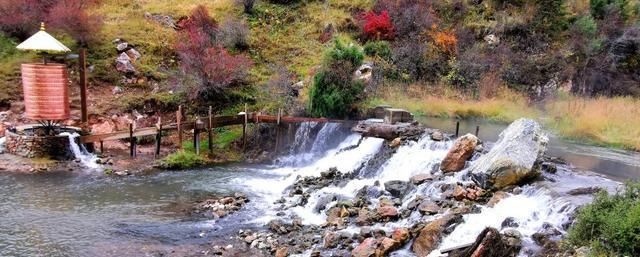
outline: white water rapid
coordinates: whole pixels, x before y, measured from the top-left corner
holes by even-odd
[[[310,132],[319,124],[309,123],[301,126],[297,132],[291,154],[278,166],[271,169],[258,169],[254,171],[270,175],[265,178],[238,179],[236,182],[244,185],[261,196],[265,206],[274,206],[255,222],[264,224],[273,219],[300,217],[303,224],[318,225],[326,222],[327,217],[324,211],[318,211],[318,205],[324,205],[326,211],[340,201],[353,199],[363,187],[373,188],[380,193],[368,199],[373,203],[369,206],[371,210],[377,206],[379,194],[385,194],[384,189],[385,182],[397,180],[409,181],[411,177],[420,174],[430,174],[437,178],[433,181],[415,187],[403,197],[400,209],[406,208],[409,203],[417,197],[437,201],[448,201],[443,194],[445,188],[461,184],[472,184],[466,169],[453,175],[443,176],[438,166],[454,142],[450,141],[435,142],[427,135],[416,142],[412,141],[406,142],[398,148],[390,150],[383,145],[385,141],[375,138],[361,138],[358,134],[347,135],[337,147],[327,150],[322,148],[323,142],[334,137],[340,124],[326,124],[315,134]],[[522,256],[538,249],[530,236],[545,228],[552,228],[564,234],[571,215],[578,206],[590,201],[590,196],[572,196],[566,193],[577,186],[599,185],[611,191],[615,190],[618,184],[609,180],[590,174],[583,174],[563,166],[554,174],[546,174],[551,178],[522,187],[519,194],[511,194],[493,207],[484,206],[477,203],[479,211],[464,215],[463,222],[441,241],[439,248],[433,251],[429,256],[448,256],[439,250],[473,242],[485,227],[493,227],[503,231],[501,224],[508,218],[518,224],[517,230],[522,234],[523,245]],[[318,177],[333,166],[342,174],[351,174],[338,183],[311,192],[306,202],[300,204],[300,196],[290,196],[286,193],[296,182],[305,177]],[[413,211],[410,216],[397,221],[374,225],[375,229],[382,229],[389,232],[396,228],[406,227],[436,219],[448,213],[422,216],[418,211]],[[407,246],[395,252],[390,256],[414,256],[410,249],[411,241]],[[358,233],[360,228],[352,225],[343,230],[350,233]],[[388,150],[390,154],[379,154]],[[332,200],[326,203],[328,195]]]
[[[75,139],[79,137],[79,133],[74,133],[65,132],[58,134],[61,136],[68,136],[70,146],[75,158],[81,162],[84,166],[90,169],[98,169],[102,166],[97,163],[98,157],[95,155],[88,152],[84,146],[77,143]]]
[[[3,153],[5,148],[4,146],[5,144],[6,138],[4,137],[0,137],[0,153]]]

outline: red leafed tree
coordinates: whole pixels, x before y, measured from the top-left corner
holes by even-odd
[[[251,60],[247,57],[243,55],[231,55],[222,45],[219,36],[219,32],[217,24],[209,15],[205,7],[200,6],[195,9],[183,28],[179,33],[176,46],[176,50],[180,58],[183,72],[195,79],[196,85],[187,91],[192,99],[198,99],[211,101],[226,100],[225,90],[245,84],[248,71],[252,64]]]
[[[59,30],[68,34],[82,44],[86,44],[99,30],[102,23],[99,16],[89,14],[86,9],[98,3],[98,0],[2,0],[0,3],[0,30],[5,33],[23,40],[37,31],[41,22],[48,22],[47,28],[53,30]]]
[[[372,11],[362,14],[362,18],[363,24],[362,26],[364,38],[371,40],[393,40],[395,36],[394,27],[390,17],[387,11],[382,11],[379,15]]]
[[[95,38],[101,27],[102,23],[102,18],[99,16],[90,14],[86,11],[87,7],[95,4],[95,0],[59,0],[58,2],[49,12],[47,20],[49,27],[63,31],[71,36],[82,45],[86,45]]]

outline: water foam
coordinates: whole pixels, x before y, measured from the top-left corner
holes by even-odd
[[[81,162],[85,167],[92,169],[98,169],[102,166],[97,163],[98,157],[95,155],[88,152],[84,146],[77,143],[76,140],[80,135],[77,133],[64,132],[59,134],[59,136],[68,136],[70,146],[75,158]]]

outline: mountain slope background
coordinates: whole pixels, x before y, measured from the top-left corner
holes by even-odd
[[[296,114],[316,113],[310,103],[312,88],[324,86],[315,78],[319,73],[336,74],[337,80],[349,80],[358,67],[338,65],[341,61],[328,57],[338,42],[358,48],[364,55],[363,63],[372,67],[371,76],[364,76],[362,89],[346,102],[329,102],[351,111],[339,114],[356,116],[369,106],[385,103],[406,108],[416,113],[433,116],[471,118],[479,117],[505,122],[524,116],[538,118],[565,137],[640,151],[640,121],[628,118],[640,115],[640,26],[637,19],[640,8],[637,0],[538,0],[534,1],[476,0],[421,1],[413,0],[240,1],[230,0],[198,1],[124,0],[11,0],[0,3],[0,59],[0,105],[7,109],[20,100],[19,63],[37,60],[36,54],[14,51],[16,44],[37,30],[40,21],[47,21],[49,31],[75,51],[80,47],[88,48],[93,114],[106,116],[135,110],[149,114],[174,112],[178,105],[185,105],[190,114],[197,115],[213,105],[217,113],[232,113],[242,110],[247,103],[252,110],[276,113],[279,107]],[[117,58],[131,49],[138,53],[129,66],[118,67]],[[358,84],[336,83],[334,94],[341,95],[343,89]],[[75,70],[76,60],[57,57]]]

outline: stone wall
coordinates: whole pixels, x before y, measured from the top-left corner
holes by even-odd
[[[66,136],[32,136],[20,135],[14,132],[7,130],[5,133],[5,152],[28,158],[50,158],[62,160],[66,160],[73,159],[74,156],[69,144],[69,138]]]

